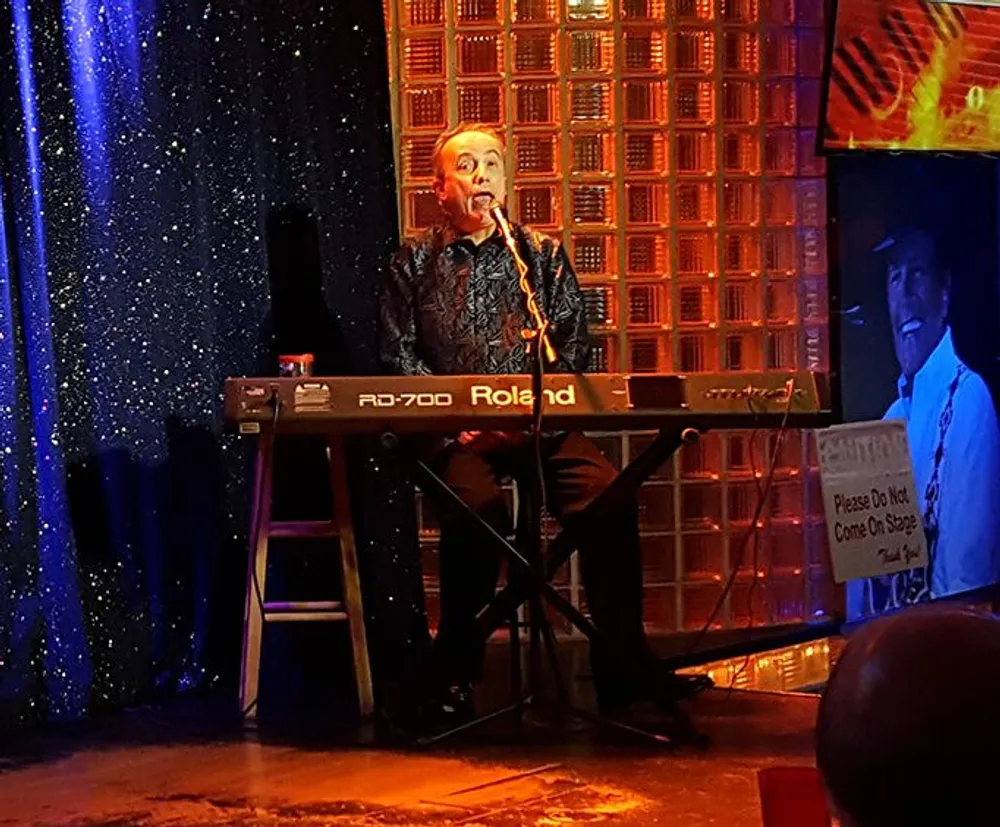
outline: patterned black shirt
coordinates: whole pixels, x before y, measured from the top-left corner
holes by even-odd
[[[514,261],[499,231],[477,246],[468,239],[457,239],[446,229],[434,228],[419,238],[405,243],[392,259],[380,291],[380,356],[385,367],[391,374],[527,374],[531,371],[521,330],[532,326]],[[581,373],[587,368],[589,341],[582,292],[568,257],[560,244],[527,228],[511,225],[522,259],[528,264],[541,311],[551,323],[550,335],[559,357],[557,364],[546,368],[548,372]]]

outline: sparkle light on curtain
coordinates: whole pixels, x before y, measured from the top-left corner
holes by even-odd
[[[314,224],[323,298],[345,342],[347,364],[357,373],[373,370],[373,276],[396,240],[382,12],[378,4],[254,1],[236,4],[142,0],[0,0],[0,188],[0,554],[0,726],[45,718],[70,718],[144,698],[154,689],[170,691],[204,684],[232,671],[238,652],[245,559],[242,541],[247,513],[247,446],[222,432],[220,391],[225,376],[273,372],[271,289],[278,266],[267,232],[275,208],[292,206]],[[411,491],[370,456],[357,470],[358,493],[375,492],[399,511],[400,520],[359,518],[363,557],[379,585],[368,606],[386,628],[386,646],[406,648],[424,635],[416,554],[406,530]]]

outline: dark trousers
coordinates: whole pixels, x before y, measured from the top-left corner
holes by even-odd
[[[455,684],[476,682],[481,676],[486,644],[475,636],[474,617],[494,596],[502,560],[453,504],[436,502],[440,522],[441,618],[435,649],[442,679]],[[587,539],[578,549],[589,613],[594,624],[612,640],[617,653],[637,653],[646,646],[642,617],[642,572],[636,503],[633,496],[625,507],[584,533]],[[436,454],[431,466],[462,500],[503,537],[512,534],[512,520],[499,483],[508,476],[522,483],[538,472],[534,445],[530,440],[524,444],[483,454],[455,442]],[[596,498],[618,474],[593,443],[578,432],[543,438],[543,467],[548,510],[564,525]],[[610,656],[598,646],[591,649],[591,663],[598,694],[607,700],[624,688],[625,676]]]

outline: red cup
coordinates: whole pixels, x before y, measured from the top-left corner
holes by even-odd
[[[278,359],[279,375],[283,377],[292,377],[311,376],[313,373],[313,367],[315,359],[313,354],[308,353],[304,354],[290,355],[280,355]]]

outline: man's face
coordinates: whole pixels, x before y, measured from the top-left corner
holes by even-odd
[[[455,229],[467,236],[482,231],[492,232],[494,223],[489,214],[489,207],[495,201],[502,205],[506,198],[506,176],[502,145],[493,137],[483,132],[471,131],[458,134],[446,143],[440,155],[440,177],[435,183],[435,192],[448,220]]]
[[[896,353],[903,375],[911,379],[921,368],[942,337],[948,312],[949,292],[933,269],[933,258],[928,245],[917,242],[908,244],[893,252],[887,274],[888,303]]]

